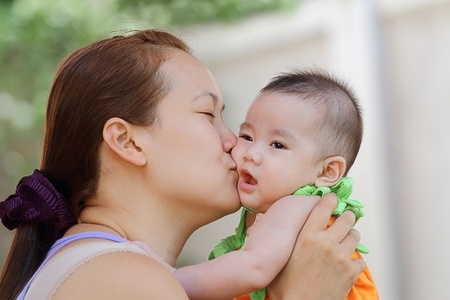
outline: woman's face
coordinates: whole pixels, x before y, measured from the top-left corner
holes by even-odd
[[[210,222],[239,209],[240,203],[236,187],[237,179],[236,165],[232,158],[230,153],[236,142],[236,137],[224,124],[222,114],[224,106],[221,94],[212,76],[206,67],[194,57],[184,52],[175,50],[173,55],[164,63],[161,70],[170,80],[170,91],[160,104],[158,110],[159,119],[151,129],[151,155],[148,167],[152,175],[151,182],[153,186],[152,190],[157,192],[163,201],[170,201],[170,205],[181,214],[186,213],[202,225]]]

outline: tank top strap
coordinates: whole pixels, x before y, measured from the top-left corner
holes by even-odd
[[[108,233],[102,232],[81,232],[61,238],[54,243],[43,262],[24,287],[22,291],[17,298],[17,300],[21,300],[25,299],[25,297],[32,283],[33,283],[52,257],[60,250],[65,246],[73,242],[84,239],[91,238],[96,238],[117,243],[123,243],[127,242],[127,240],[119,236]],[[108,244],[106,248],[111,248],[111,243],[106,243]],[[138,250],[133,252],[139,252]],[[121,251],[126,251],[125,249]]]

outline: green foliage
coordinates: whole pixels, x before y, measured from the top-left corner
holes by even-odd
[[[73,49],[89,42],[102,33],[97,29],[99,24],[108,20],[103,12],[112,11],[115,2],[100,1],[106,8],[93,5],[87,7],[79,0],[61,1],[17,0],[0,3],[0,125],[2,129],[0,135],[0,191],[3,197],[12,192],[15,184],[19,178],[32,172],[33,168],[39,168],[40,149],[46,100],[52,77],[58,63],[64,55]]]
[[[43,131],[42,127],[47,97],[53,75],[60,60],[71,51],[94,40],[105,36],[118,29],[133,29],[153,26],[166,28],[191,24],[201,24],[215,22],[232,22],[255,13],[290,8],[300,0],[153,0],[149,1],[115,0],[0,0],[0,7],[0,197],[6,197],[12,192],[15,184],[20,177],[30,174],[34,168],[39,168],[40,153]]]
[[[141,19],[147,19],[160,24],[171,25],[195,24],[211,22],[230,22],[254,14],[263,12],[290,8],[295,5],[298,1],[294,0],[194,0],[159,0],[145,1],[121,0],[117,2],[120,10],[130,12],[134,15],[137,13]]]

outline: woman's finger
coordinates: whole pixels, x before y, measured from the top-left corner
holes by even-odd
[[[353,227],[355,222],[355,216],[353,212],[349,211],[345,211],[340,217],[336,218],[336,219],[332,225],[326,230],[331,233],[330,235],[332,239],[333,242],[341,243],[348,235],[350,231]]]
[[[316,206],[315,206],[303,227],[307,232],[314,231],[322,231],[327,228],[328,220],[331,215],[337,204],[337,198],[335,194],[328,194],[321,199],[320,199]]]
[[[345,237],[340,243],[340,244],[343,249],[343,251],[350,253],[355,250],[357,246],[360,241],[360,234],[357,230],[353,229],[351,229]]]

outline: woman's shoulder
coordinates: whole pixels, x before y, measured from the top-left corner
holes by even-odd
[[[97,257],[74,272],[60,287],[54,297],[54,299],[96,299],[100,298],[111,299],[125,299],[129,298],[138,299],[160,298],[165,299],[188,299],[186,294],[181,285],[169,270],[158,262],[151,258],[138,253],[128,252],[114,252]]]

